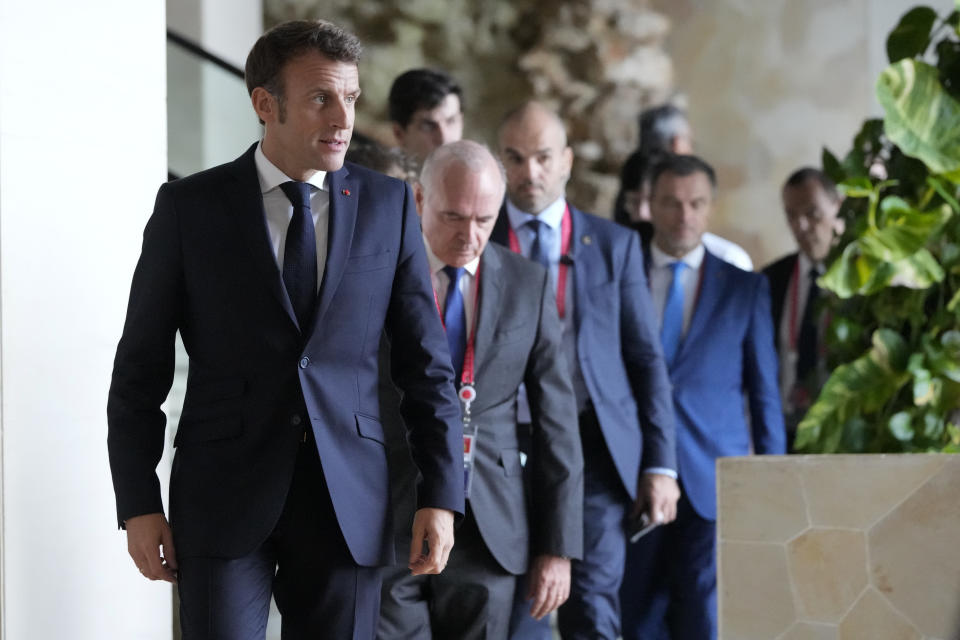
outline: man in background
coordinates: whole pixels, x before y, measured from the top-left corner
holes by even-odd
[[[388,572],[384,582],[378,637],[383,639],[478,638],[501,640],[506,637],[517,577],[530,571],[533,614],[540,619],[564,603],[570,590],[570,560],[582,557],[583,466],[573,394],[561,349],[562,333],[548,271],[500,246],[487,243],[504,195],[503,171],[485,146],[466,140],[443,145],[429,155],[414,190],[432,278],[464,404],[466,513],[447,567],[441,576],[412,575],[405,567]],[[519,384],[524,383],[530,399],[533,445],[538,454],[529,458],[526,470],[532,485],[530,505],[526,504],[515,414]],[[400,476],[414,476],[417,470],[407,453]],[[412,521],[414,505],[410,505],[399,518]]]
[[[696,156],[668,155],[652,170],[651,217],[655,232],[647,261],[654,307],[660,320],[660,337],[670,374],[677,425],[677,466],[682,491],[675,522],[655,529],[629,547],[621,596],[624,640],[667,638],[674,640],[712,640],[716,638],[716,502],[715,463],[718,457],[784,453],[784,430],[777,386],[777,363],[770,317],[767,279],[727,264],[705,249],[702,238],[712,212],[716,186],[713,168]],[[744,412],[744,396],[749,406],[749,421]]]
[[[780,388],[785,417],[788,447],[792,447],[798,424],[817,395],[827,375],[822,354],[823,319],[818,312],[817,303],[821,293],[815,280],[825,272],[825,261],[839,236],[843,233],[844,223],[839,213],[842,200],[833,182],[819,170],[807,167],[796,171],[788,177],[782,189],[782,201],[788,225],[800,249],[765,267],[763,271],[770,283],[773,324],[780,361]]]
[[[399,145],[419,166],[430,152],[443,144],[461,139],[463,132],[462,91],[458,83],[447,73],[432,69],[412,69],[397,77],[391,87],[388,100],[389,115],[395,137]]]
[[[573,562],[570,599],[559,610],[559,628],[564,638],[617,638],[620,624],[618,589],[622,579],[628,515],[646,512],[653,521],[668,522],[673,520],[678,497],[673,416],[668,378],[656,332],[656,322],[643,268],[639,238],[609,221],[579,211],[564,198],[573,159],[562,120],[540,103],[528,102],[508,113],[498,130],[499,152],[507,173],[507,196],[491,239],[547,267],[563,328],[563,352],[573,380],[584,457],[583,560]],[[531,602],[526,602],[515,616],[513,638],[549,637],[549,629],[529,630]],[[541,453],[533,446],[528,452],[532,460]]]
[[[693,131],[685,111],[672,104],[666,104],[644,111],[640,117],[640,146],[626,160],[621,170],[621,187],[615,202],[614,220],[639,232],[647,247],[653,234],[649,208],[650,174],[653,167],[663,156],[670,154],[688,154],[693,152]],[[753,264],[747,252],[737,244],[709,232],[703,232],[703,244],[715,255],[723,260],[748,271],[753,270]]]

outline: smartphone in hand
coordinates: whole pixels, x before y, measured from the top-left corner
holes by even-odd
[[[639,517],[631,517],[628,532],[628,538],[631,543],[635,543],[648,533],[661,524],[651,520],[647,512],[642,512]]]

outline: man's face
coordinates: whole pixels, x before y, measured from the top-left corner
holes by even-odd
[[[660,175],[653,186],[650,203],[651,219],[655,229],[654,241],[661,250],[674,257],[680,258],[698,246],[705,231],[712,209],[712,189],[708,176],[702,172],[698,171],[688,176],[679,176],[670,172],[666,172]]]
[[[415,184],[415,198],[420,215],[423,233],[433,253],[448,266],[461,267],[480,255],[485,247],[497,217],[503,196],[503,187],[497,167],[492,164],[483,171],[472,171],[460,162],[452,162],[447,168],[438,170],[428,190],[420,183]]]
[[[508,195],[511,202],[525,212],[537,215],[563,195],[572,165],[572,150],[565,144],[564,133],[560,124],[547,113],[535,111],[518,120],[506,123],[500,131],[499,142],[501,160],[506,170]]]
[[[841,201],[832,199],[816,179],[808,179],[796,186],[785,186],[782,192],[783,203],[789,226],[801,251],[814,262],[821,262],[827,257],[836,237],[843,233],[844,225],[842,219],[837,218]]]
[[[446,143],[461,140],[463,131],[463,116],[459,97],[451,92],[434,109],[419,109],[415,111],[410,121],[405,128],[394,122],[393,127],[395,137],[406,152],[421,162],[436,148]]]
[[[283,101],[259,86],[252,94],[254,108],[266,125],[263,146],[265,155],[291,178],[305,179],[317,171],[335,171],[341,167],[353,129],[355,104],[360,92],[357,66],[352,63],[334,61],[318,53],[310,52],[293,59],[283,67]]]

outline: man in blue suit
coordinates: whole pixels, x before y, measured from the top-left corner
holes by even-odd
[[[716,637],[715,462],[718,457],[784,453],[785,438],[777,380],[777,358],[774,347],[767,278],[727,264],[704,249],[702,238],[712,209],[716,186],[714,169],[696,156],[668,156],[654,167],[652,175],[651,217],[655,230],[647,262],[652,295],[661,323],[662,350],[669,366],[677,424],[677,459],[682,494],[675,523],[660,527],[629,547],[621,597],[624,639],[709,640]],[[749,403],[749,422],[744,411],[744,393]]]
[[[567,145],[564,127],[557,115],[538,103],[526,103],[508,114],[499,128],[499,146],[507,177],[507,199],[490,238],[546,266],[557,289],[558,309],[564,329],[563,348],[576,395],[584,460],[584,559],[573,562],[570,598],[559,610],[559,628],[564,638],[618,638],[620,619],[617,594],[622,576],[628,514],[642,511],[665,523],[673,520],[678,497],[673,420],[669,383],[657,335],[638,236],[611,222],[582,212],[568,203],[563,195],[572,165],[572,151]],[[515,615],[513,638],[549,637],[549,629],[530,630],[533,620],[527,615]]]
[[[108,405],[108,441],[119,522],[127,531],[129,553],[145,577],[179,583],[183,638],[263,639],[272,592],[282,613],[283,638],[372,638],[378,616],[381,565],[392,561],[388,476],[378,397],[378,347],[384,330],[393,340],[392,375],[404,392],[402,410],[422,477],[409,566],[416,573],[438,573],[444,566],[453,541],[454,513],[463,513],[462,436],[448,348],[435,304],[412,194],[405,183],[342,162],[354,123],[360,44],[354,36],[325,21],[280,24],[260,38],[248,56],[246,78],[254,109],[264,125],[264,138],[235,161],[162,186],[144,234],[143,251],[134,275],[124,332],[118,347]],[[165,420],[160,408],[172,381],[175,332],[180,332],[189,357],[189,376],[171,476],[169,524],[164,516],[156,467],[163,449]]]

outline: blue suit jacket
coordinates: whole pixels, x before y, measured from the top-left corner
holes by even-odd
[[[424,250],[410,190],[404,183],[350,164],[329,175],[328,254],[312,326],[298,327],[268,237],[254,159],[255,146],[236,161],[162,186],[145,232],[142,253],[134,275],[124,332],[118,347],[108,405],[110,459],[120,520],[163,510],[156,467],[163,449],[165,420],[160,408],[172,381],[175,331],[180,331],[189,357],[189,376],[171,476],[170,519],[179,556],[237,557],[250,552],[269,535],[281,513],[304,428],[312,427],[334,510],[353,559],[362,566],[391,562],[388,477],[377,390],[379,340],[384,329],[393,339],[392,374],[404,393],[401,407],[424,480],[419,504],[463,512],[462,446],[459,409],[446,341],[435,306]]]
[[[635,500],[638,477],[641,469],[652,467],[676,468],[676,454],[673,409],[670,398],[670,385],[663,357],[644,268],[643,253],[636,233],[612,222],[580,211],[570,205],[572,224],[570,250],[565,260],[572,264],[578,361],[606,444],[627,494]],[[503,207],[491,236],[494,241],[509,246],[509,220]]]
[[[680,481],[693,507],[702,518],[716,520],[716,501],[715,462],[718,457],[748,455],[752,450],[759,454],[780,454],[785,452],[785,432],[778,388],[778,364],[773,335],[768,281],[762,274],[743,271],[706,252],[702,266],[701,287],[690,325],[670,369],[678,425],[677,442]],[[747,396],[750,412],[749,425],[744,412],[743,394]]]

